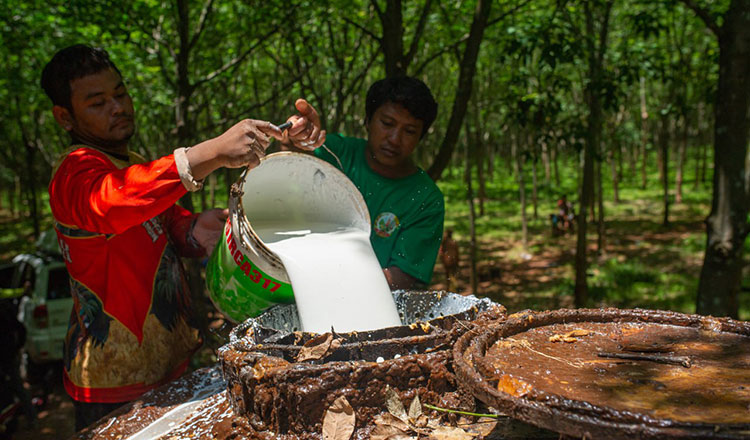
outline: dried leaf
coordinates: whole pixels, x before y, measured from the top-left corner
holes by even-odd
[[[417,440],[418,438],[414,436],[409,435],[396,432],[392,432],[387,429],[376,427],[370,434],[370,440]]]
[[[406,423],[408,423],[408,416],[406,412],[405,408],[399,397],[398,393],[389,386],[387,386],[385,391],[386,395],[386,408],[388,409],[389,413]]]
[[[408,418],[413,424],[417,420],[422,413],[422,405],[417,394],[412,401],[409,408],[408,414]]]
[[[436,418],[429,418],[427,422],[427,427],[433,429],[437,429],[440,425],[440,417]]]
[[[427,427],[430,419],[425,415],[421,414],[417,419],[412,421],[413,425],[417,428],[423,428]]]
[[[478,435],[482,438],[487,437],[495,428],[498,422],[497,418],[485,417],[481,417],[474,423],[469,424],[465,425],[460,424],[458,425],[468,432]]]
[[[310,360],[316,360],[321,359],[330,351],[340,346],[341,343],[339,339],[333,339],[333,335],[330,333],[325,333],[314,338],[306,342],[300,350],[295,361],[300,362]]]
[[[413,437],[393,426],[387,425],[378,425],[374,427],[370,434],[370,440],[387,440],[406,439],[413,438]]]
[[[324,440],[349,440],[355,428],[355,416],[354,411],[347,399],[343,396],[339,396],[327,410],[323,420],[322,433]]]
[[[530,384],[524,381],[514,378],[507,374],[503,374],[499,379],[497,387],[498,390],[506,393],[516,397],[522,397],[532,390],[533,388]]]
[[[591,333],[587,330],[581,329],[576,329],[563,334],[556,334],[548,338],[549,342],[561,342],[571,343],[579,341],[576,337],[586,336]]]
[[[474,439],[475,435],[467,432],[460,428],[454,427],[441,426],[432,432],[429,437],[430,439],[439,440],[470,440]]]
[[[390,413],[382,413],[375,416],[374,421],[375,426],[391,426],[404,433],[408,433],[412,430],[409,424],[398,418]]]

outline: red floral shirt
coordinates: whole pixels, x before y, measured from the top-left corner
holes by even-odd
[[[190,244],[188,238],[194,215],[174,203],[187,192],[180,180],[172,154],[150,162],[131,152],[126,162],[90,147],[77,146],[61,159],[49,186],[50,202],[60,246],[70,277],[74,305],[64,348],[64,382],[67,391],[75,400],[106,403],[127,402],[183,373],[191,355],[200,344],[197,331],[190,323],[190,294],[179,256],[202,256],[203,250]]]

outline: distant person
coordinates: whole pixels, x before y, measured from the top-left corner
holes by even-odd
[[[445,270],[446,278],[446,288],[450,291],[454,289],[456,285],[456,277],[458,273],[459,263],[459,250],[457,242],[452,238],[453,230],[450,228],[446,228],[443,235],[442,242],[439,253],[439,257]]]
[[[190,294],[180,257],[203,257],[214,248],[228,214],[226,210],[210,210],[195,215],[175,204],[187,192],[200,190],[204,178],[219,168],[255,167],[263,156],[271,136],[282,137],[278,129],[268,122],[244,119],[219,136],[148,162],[127,147],[136,127],[133,103],[121,74],[104,50],[78,44],[58,51],[42,71],[41,86],[52,101],[54,119],[71,136],[71,145],[55,166],[49,188],[50,204],[61,251],[69,272],[74,305],[64,348],[64,385],[75,406],[76,431],[82,429],[122,404],[182,375],[201,340],[191,318]],[[319,126],[302,115],[287,132],[292,141],[317,146],[325,140]]]
[[[368,134],[367,139],[352,138],[339,134],[327,135],[326,148],[318,148],[314,154],[342,170],[362,193],[370,214],[372,229],[370,240],[391,289],[405,289],[428,285],[431,279],[442,237],[444,214],[444,200],[441,192],[429,176],[413,162],[413,153],[435,119],[438,105],[429,89],[421,80],[410,77],[393,77],[376,81],[367,92],[365,110],[365,124]],[[282,142],[287,149],[313,150],[310,146],[284,138]],[[313,109],[304,100],[301,107]]]
[[[557,203],[558,211],[557,216],[558,216],[557,220],[559,227],[563,233],[570,232],[574,231],[574,224],[575,214],[574,209],[572,203],[568,201],[566,195],[562,195],[560,199],[558,199]]]

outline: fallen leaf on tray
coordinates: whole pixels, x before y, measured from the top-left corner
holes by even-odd
[[[322,433],[324,440],[349,440],[354,430],[355,424],[355,416],[354,411],[347,399],[343,396],[339,396],[333,403],[326,412],[323,420]]]
[[[498,390],[506,393],[516,397],[522,397],[531,391],[533,388],[530,384],[524,381],[514,378],[509,375],[505,374],[499,377],[497,388]]]
[[[375,418],[375,426],[370,435],[370,440],[402,440],[416,438],[408,434],[411,432],[410,427],[405,423],[391,414],[390,413],[386,413]]]
[[[408,418],[411,423],[416,423],[416,422],[422,414],[422,405],[417,394],[412,401],[409,408],[408,414]]]
[[[315,360],[322,359],[325,355],[341,346],[341,339],[334,339],[332,333],[325,333],[314,338],[306,342],[300,350],[295,361],[300,362],[310,360]]]
[[[405,408],[399,397],[398,393],[389,386],[386,386],[386,400],[385,398],[386,407],[389,413],[406,423],[408,423],[408,416],[406,412]]]
[[[474,439],[475,435],[467,432],[460,428],[454,427],[441,426],[432,432],[429,437],[430,439],[439,440],[470,440]]]
[[[374,424],[377,426],[391,427],[403,433],[408,433],[411,429],[410,425],[393,415],[389,413],[382,413],[374,417]]]
[[[478,435],[482,438],[487,437],[495,428],[498,422],[498,418],[484,417],[480,417],[475,423],[463,425],[464,424],[459,424],[461,428],[468,432],[473,434]]]
[[[549,342],[561,342],[572,343],[578,341],[577,337],[585,336],[591,333],[587,330],[580,329],[576,329],[563,334],[556,334],[548,338]]]

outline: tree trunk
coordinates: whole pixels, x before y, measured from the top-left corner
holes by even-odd
[[[381,41],[385,64],[386,77],[403,76],[406,72],[407,66],[404,65],[403,40],[404,31],[403,27],[402,4],[401,0],[387,0],[385,12],[381,16],[381,20],[383,33]]]
[[[661,117],[659,140],[661,155],[661,169],[660,171],[663,188],[663,204],[664,208],[662,225],[666,227],[670,225],[669,216],[669,209],[670,205],[669,194],[669,149],[670,133],[668,115],[665,115]]]
[[[646,104],[646,94],[645,79],[642,75],[640,78],[640,102],[641,114],[640,135],[641,159],[641,189],[646,189],[647,185],[647,165],[648,137],[649,133],[648,124],[648,114]]]
[[[464,175],[467,192],[467,199],[469,207],[470,247],[470,274],[471,292],[474,296],[478,293],[477,258],[477,249],[476,236],[475,219],[476,217],[475,212],[474,197],[472,183],[472,164],[469,143],[468,144],[469,135],[467,139],[465,165],[465,170]]]
[[[678,204],[682,203],[682,196],[683,174],[688,138],[688,120],[687,115],[683,115],[682,122],[682,132],[680,137],[680,141],[678,145],[676,174],[675,181],[675,203]]]
[[[513,136],[512,151],[512,155],[515,165],[519,188],[519,197],[521,208],[522,230],[522,243],[524,252],[527,252],[528,244],[528,222],[526,214],[526,200],[524,172],[524,168],[522,158],[523,155],[518,151],[520,143],[519,142],[518,135]]]
[[[551,150],[552,154],[553,174],[554,174],[555,186],[556,188],[560,188],[560,184],[559,161],[559,149],[555,143]]]
[[[532,162],[532,195],[533,213],[533,217],[534,221],[538,220],[538,188],[537,165],[536,157],[532,157],[531,164]],[[532,135],[531,140],[533,141],[534,137]]]
[[[429,176],[435,181],[439,180],[444,170],[449,163],[462,126],[468,103],[471,96],[473,81],[476,69],[476,62],[491,8],[492,0],[478,0],[469,34],[460,64],[459,78],[450,118],[447,126],[446,132],[435,160],[428,170]]]
[[[584,307],[588,299],[587,276],[587,209],[591,205],[594,175],[593,164],[595,154],[599,149],[601,140],[603,113],[601,98],[602,89],[601,85],[603,73],[604,60],[607,44],[608,25],[613,1],[608,1],[605,5],[598,32],[595,32],[594,17],[591,8],[596,6],[583,2],[586,25],[586,40],[588,63],[588,82],[584,91],[589,111],[587,118],[587,127],[584,151],[583,177],[580,194],[580,203],[582,211],[578,218],[578,231],[575,262],[575,307]]]
[[[549,187],[551,180],[551,170],[550,159],[549,146],[546,141],[541,141],[541,151],[542,161],[544,169],[544,183]]]
[[[703,103],[699,102],[697,106],[697,119],[690,137],[690,138],[694,140],[687,145],[691,145],[690,149],[693,150],[694,160],[694,178],[692,188],[693,190],[697,190],[699,186],[701,154],[701,132],[702,120],[704,117]]]
[[[750,75],[750,13],[750,0],[733,0],[724,18],[725,22],[719,32],[719,76],[715,107],[713,196],[711,213],[706,220],[707,232],[706,251],[698,288],[697,313],[738,318],[738,298],[742,279],[743,257],[743,248],[748,232],[748,193],[745,184],[746,160],[750,119],[748,112],[750,105],[750,90],[746,82]]]
[[[614,156],[616,150],[612,149],[610,156],[610,160],[612,177],[613,195],[613,201],[615,204],[619,203],[619,174],[618,170],[617,161]],[[619,142],[616,146],[617,151],[619,149]]]
[[[30,144],[25,142],[25,166],[27,175],[25,188],[26,196],[29,206],[29,213],[32,220],[35,239],[39,237],[41,231],[40,220],[38,210],[38,205],[35,178],[35,174],[33,170],[35,148]]]
[[[486,196],[486,180],[485,176],[486,144],[482,134],[481,128],[483,125],[480,119],[481,111],[478,104],[478,101],[475,97],[474,102],[474,128],[473,133],[475,157],[475,164],[477,172],[478,184],[477,198],[479,203],[479,215],[484,216],[485,212],[484,208]]]
[[[597,194],[598,209],[597,230],[597,252],[599,256],[603,256],[605,253],[606,240],[605,231],[603,195],[602,174],[602,168],[604,165],[604,161],[598,161],[596,168]]]
[[[481,140],[476,144],[475,148],[477,148],[477,162],[476,162],[478,182],[478,191],[477,196],[479,203],[479,216],[485,216],[485,201],[487,197],[486,192],[486,178],[484,170],[485,155],[484,154],[485,148]]]

